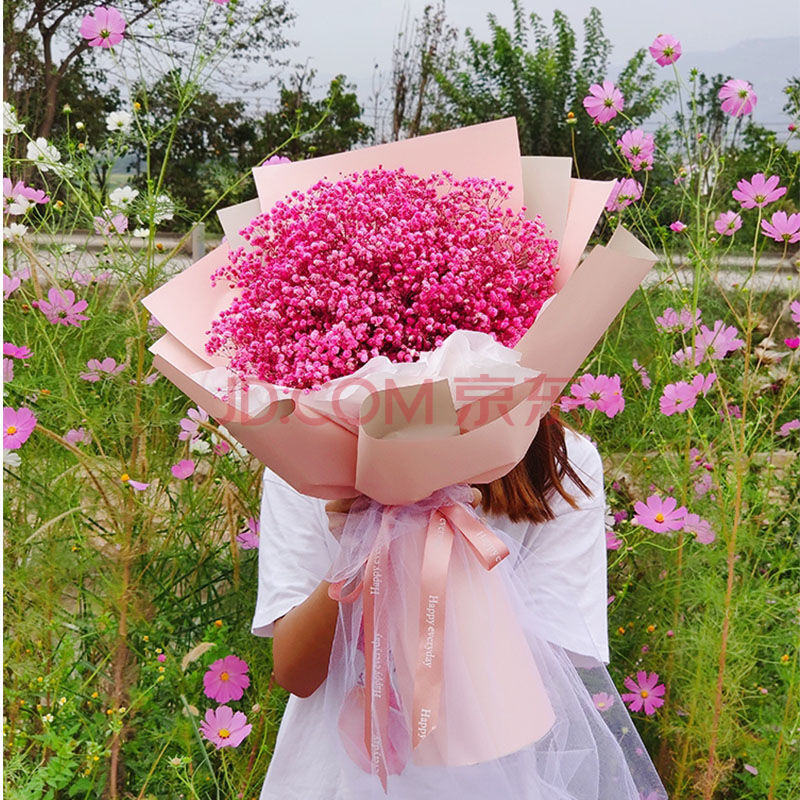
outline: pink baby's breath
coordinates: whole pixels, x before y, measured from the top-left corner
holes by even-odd
[[[440,345],[448,335],[459,329],[488,332],[504,345],[513,346],[532,323],[545,300],[553,294],[557,242],[547,237],[541,219],[532,220],[503,206],[511,188],[501,181],[472,178],[457,180],[446,172],[423,179],[400,170],[374,169],[333,182],[322,180],[304,193],[297,192],[251,222],[242,233],[251,247],[233,252],[228,264],[213,275],[212,281],[227,280],[242,292],[213,322],[206,351],[230,356],[230,367],[245,379],[252,377],[298,388],[314,388],[334,378],[350,374],[371,358],[382,354],[395,362],[409,362]]]

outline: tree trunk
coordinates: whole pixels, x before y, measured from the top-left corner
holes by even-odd
[[[37,134],[38,137],[49,138],[53,125],[56,112],[58,88],[62,77],[57,71],[51,71],[46,74],[45,79],[45,98],[44,113]]]

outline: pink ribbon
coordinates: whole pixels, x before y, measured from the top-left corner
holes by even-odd
[[[462,535],[484,568],[490,570],[510,553],[506,545],[462,505],[441,506],[429,516],[421,570],[419,634],[414,682],[412,725],[412,744],[415,748],[436,729],[439,721],[442,688],[447,576],[455,536]],[[340,602],[353,602],[363,593],[365,667],[364,741],[373,774],[377,774],[385,792],[389,770],[387,766],[390,691],[389,644],[387,609],[379,602],[386,591],[390,539],[389,530],[393,517],[391,507],[384,512],[376,542],[366,562],[363,577],[348,594],[343,594],[344,582],[330,585],[329,595]]]
[[[415,675],[412,726],[412,740],[414,749],[438,726],[443,674],[444,631],[446,615],[446,586],[453,541],[457,532],[463,536],[484,568],[490,570],[510,553],[506,545],[479,520],[460,505],[443,506],[434,511],[429,520],[422,566],[420,606],[419,640]]]

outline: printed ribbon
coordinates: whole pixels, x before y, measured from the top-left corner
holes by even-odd
[[[412,745],[415,749],[438,726],[442,689],[447,576],[455,535],[462,535],[484,568],[490,570],[510,553],[505,544],[462,505],[453,504],[440,507],[431,513],[428,523],[421,570],[419,634],[414,682],[412,728]],[[365,663],[364,743],[370,756],[371,772],[378,775],[385,793],[387,789],[387,753],[390,746],[388,735],[390,702],[389,640],[386,604],[380,602],[386,591],[390,537],[389,533],[395,510],[388,507],[384,512],[375,544],[366,562],[363,579],[347,594],[342,593],[344,582],[330,585],[330,596],[340,602],[354,602],[363,591]]]

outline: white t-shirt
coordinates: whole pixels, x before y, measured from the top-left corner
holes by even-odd
[[[544,523],[510,522],[507,517],[487,516],[487,522],[520,542],[530,555],[529,585],[532,597],[538,608],[548,608],[546,619],[541,620],[541,636],[573,652],[608,661],[605,507],[601,459],[595,447],[584,436],[565,430],[569,462],[592,493],[589,497],[567,480],[563,486],[580,508],[574,509],[557,493],[549,500],[555,519]],[[325,577],[339,545],[328,529],[323,500],[301,495],[271,471],[265,468],[261,506],[258,597],[251,631],[257,636],[272,636],[274,621],[305,600]],[[333,733],[322,725],[323,688],[307,698],[289,697],[273,756],[260,800],[337,800],[337,751]],[[517,569],[527,568],[524,560]]]

